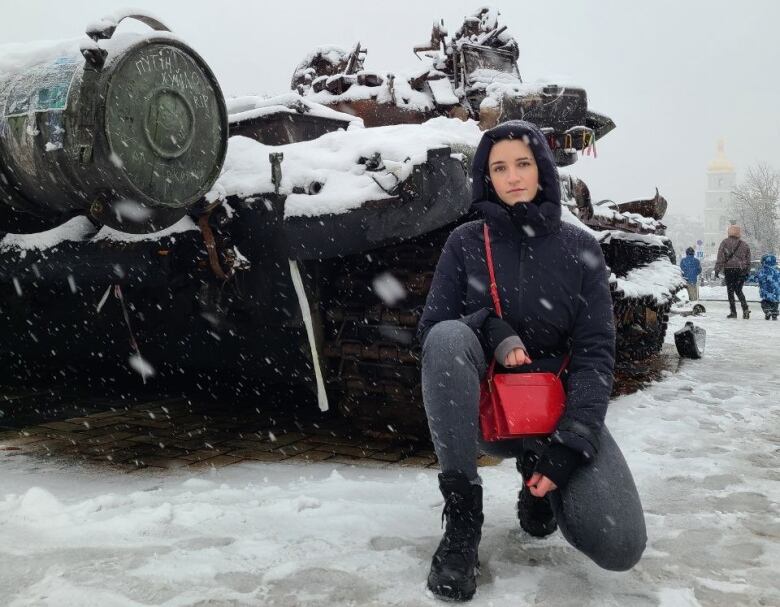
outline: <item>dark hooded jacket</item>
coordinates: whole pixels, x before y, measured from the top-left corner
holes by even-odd
[[[443,320],[459,319],[472,329],[492,358],[496,342],[485,335],[485,328],[495,316],[488,288],[489,283],[483,236],[483,222],[489,225],[493,257],[504,320],[520,338],[536,369],[557,370],[564,353],[572,351],[567,377],[567,399],[565,411],[552,438],[552,445],[562,445],[586,458],[592,457],[597,451],[613,380],[615,332],[607,269],[600,246],[594,237],[583,228],[561,221],[562,209],[559,177],[552,154],[543,135],[536,126],[524,121],[508,121],[486,132],[476,151],[472,167],[473,208],[484,218],[460,225],[450,235],[441,254],[418,328],[418,337],[423,344],[432,326]],[[507,206],[499,200],[489,181],[487,167],[490,149],[495,142],[506,138],[523,138],[530,145],[538,167],[540,191],[532,203]]]

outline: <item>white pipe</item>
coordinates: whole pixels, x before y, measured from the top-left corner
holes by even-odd
[[[315,374],[319,407],[321,411],[327,411],[329,407],[321,369],[319,362],[319,357],[317,352],[312,319],[308,301],[296,260],[289,259],[289,263],[292,281],[295,289],[307,334],[312,356],[312,362]]]

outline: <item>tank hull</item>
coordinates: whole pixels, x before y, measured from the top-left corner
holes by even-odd
[[[425,164],[418,166],[393,196],[367,203],[364,208],[342,215],[284,218],[285,197],[272,194],[230,201],[232,217],[219,210],[209,216],[208,229],[199,229],[190,221],[190,229],[159,237],[128,238],[106,230],[81,234],[78,240],[66,239],[42,250],[31,247],[41,235],[0,240],[0,322],[11,329],[0,345],[4,375],[22,379],[33,361],[49,368],[94,367],[98,373],[134,374],[129,361],[136,353],[133,341],[159,379],[193,371],[217,373],[234,370],[259,383],[300,383],[316,389],[312,360],[326,368],[325,317],[333,312],[323,301],[324,293],[341,280],[340,263],[429,233],[462,217],[469,206],[468,180],[462,163],[445,150],[434,150]],[[305,307],[313,317],[317,352],[313,355],[302,312]],[[305,300],[296,292],[292,275],[293,261],[304,284]],[[219,251],[216,261],[209,257],[209,242]]]
[[[93,370],[101,379],[111,371],[158,382],[195,370],[210,378],[229,371],[261,390],[273,382],[309,387],[321,408],[337,408],[367,430],[429,438],[420,389],[420,351],[415,332],[443,244],[455,226],[471,219],[470,157],[484,128],[501,119],[527,117],[542,123],[559,167],[573,163],[579,152],[595,154],[594,142],[615,126],[610,119],[589,111],[585,91],[574,87],[527,87],[518,79],[516,44],[497,27],[484,23],[493,46],[480,45],[475,56],[508,61],[515,79],[505,87],[474,76],[465,55],[453,65],[442,55],[439,67],[405,82],[352,72],[362,48],[344,59],[344,72],[313,78],[311,91],[336,107],[388,126],[383,130],[352,128],[351,118],[291,98],[272,111],[261,102],[248,101],[240,117],[231,116],[233,139],[226,169],[207,199],[177,206],[165,223],[189,210],[191,214],[167,232],[131,237],[96,228],[83,217],[70,220],[55,233],[0,238],[0,321],[8,329],[0,345],[0,372],[19,378],[29,377],[33,360],[63,372],[74,365]],[[620,361],[638,361],[658,353],[663,343],[672,295],[682,284],[660,221],[664,206],[657,196],[650,206],[657,220],[639,215],[646,206],[592,205],[586,185],[569,180],[565,204],[599,239],[609,267]],[[51,205],[12,203],[30,212],[57,210],[61,221],[73,212],[87,212],[92,219],[112,226],[106,207],[94,207],[98,187],[78,175],[57,177]],[[163,92],[158,108],[171,104],[174,127],[187,124],[187,108]],[[49,128],[30,111],[14,128],[22,139],[28,129]],[[635,273],[663,273],[663,289],[647,292],[640,287],[653,283]],[[107,182],[114,193],[121,191],[125,179],[106,164]],[[92,158],[105,158],[111,151],[107,137],[91,150]],[[154,137],[148,145],[172,156],[178,148]],[[18,146],[6,162],[23,163],[31,152]],[[78,161],[83,147],[74,147],[56,151]],[[300,73],[306,82],[317,72],[303,64]],[[219,160],[221,139],[215,136],[211,155]],[[399,296],[379,296],[383,281]],[[428,124],[404,127],[431,116],[440,116]],[[389,104],[373,94],[384,86]],[[27,191],[21,184],[9,198]]]

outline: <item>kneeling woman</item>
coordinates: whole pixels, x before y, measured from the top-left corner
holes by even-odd
[[[422,345],[422,390],[429,426],[441,469],[439,480],[447,522],[443,538],[434,555],[428,580],[429,589],[440,598],[468,600],[475,592],[482,521],[482,489],[476,463],[479,450],[505,458],[515,458],[523,481],[517,502],[521,528],[535,536],[546,536],[559,527],[567,541],[606,570],[625,571],[636,565],[647,543],[643,511],[629,468],[604,423],[613,377],[615,333],[607,270],[599,243],[582,228],[561,221],[560,183],[554,160],[545,138],[534,124],[512,120],[484,133],[473,162],[473,206],[484,218],[457,227],[448,238],[437,266],[418,332]],[[571,359],[563,378],[567,393],[565,412],[550,437],[482,442],[478,418],[479,386],[492,357],[506,371],[558,371],[567,352]],[[496,316],[491,299],[483,233],[484,221],[488,226],[503,318]]]

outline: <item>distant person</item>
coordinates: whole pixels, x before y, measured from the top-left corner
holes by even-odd
[[[749,319],[750,313],[742,288],[750,270],[750,264],[751,254],[749,245],[741,239],[741,228],[736,225],[729,225],[727,233],[727,237],[720,243],[715,268],[716,279],[723,270],[727,289],[727,294],[731,313],[726,318],[737,318],[735,296],[739,298],[742,309],[744,319]]]
[[[756,275],[756,280],[759,286],[761,301],[761,306],[766,320],[770,319],[777,321],[779,313],[778,310],[780,299],[780,269],[777,268],[777,263],[775,255],[771,254],[764,254],[761,259],[761,266]]]
[[[686,281],[686,287],[690,301],[695,301],[699,299],[698,284],[698,278],[702,271],[701,265],[699,261],[695,256],[695,250],[691,247],[686,248],[686,256],[681,260],[680,265],[681,270]]]

